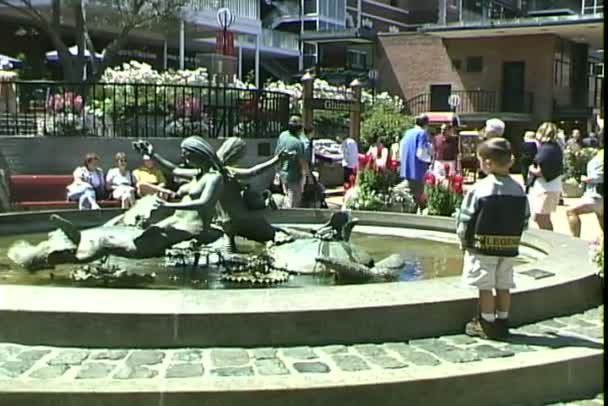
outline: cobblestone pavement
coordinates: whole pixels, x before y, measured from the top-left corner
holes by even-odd
[[[533,352],[550,351],[554,348],[583,346],[603,348],[603,305],[583,313],[546,320],[511,330],[512,336],[507,342],[487,341],[462,335],[455,335],[380,344],[334,345],[312,347],[252,348],[112,349],[62,348],[38,346],[26,346],[8,343],[0,343],[0,381],[8,382],[46,380],[95,380],[106,383],[113,380],[154,379],[172,379],[206,377],[244,377],[319,374],[347,374],[376,373],[381,370],[428,367],[450,364],[481,362],[485,359],[520,356]],[[560,405],[594,405],[603,404],[603,394],[598,397]]]
[[[567,402],[553,403],[545,406],[595,406],[604,405],[604,397],[602,393],[595,396],[597,397],[592,398],[573,401]]]

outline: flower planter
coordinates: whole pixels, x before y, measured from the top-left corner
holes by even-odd
[[[584,186],[577,182],[572,179],[570,179],[563,182],[562,187],[563,196],[569,198],[578,198],[582,196],[584,192]]]

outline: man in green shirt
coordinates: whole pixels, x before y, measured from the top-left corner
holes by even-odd
[[[287,130],[281,133],[277,142],[275,153],[286,151],[294,155],[290,159],[284,160],[279,163],[278,170],[282,185],[283,191],[286,196],[284,203],[284,208],[295,208],[299,207],[301,201],[303,190],[303,180],[306,176],[308,172],[308,164],[303,144],[299,137],[302,130],[302,123],[299,116],[292,116],[289,120]]]

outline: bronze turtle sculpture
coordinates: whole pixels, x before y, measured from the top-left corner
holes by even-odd
[[[368,252],[362,247],[350,241],[351,232],[359,220],[353,219],[345,212],[338,212],[333,214],[329,221],[321,227],[308,234],[304,233],[298,236],[294,240],[283,244],[271,246],[268,251],[276,267],[302,274],[325,273],[334,274],[337,280],[355,282],[363,281],[395,280],[405,265],[404,259],[398,255],[392,255],[376,264]],[[293,231],[289,231],[291,236],[297,235]]]

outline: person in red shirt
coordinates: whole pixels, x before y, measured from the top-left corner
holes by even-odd
[[[433,158],[434,162],[433,167],[433,171],[436,176],[445,176],[457,173],[458,138],[454,133],[454,129],[452,125],[448,124],[442,124],[440,131],[440,133],[433,137]],[[449,167],[449,174],[447,170]]]

